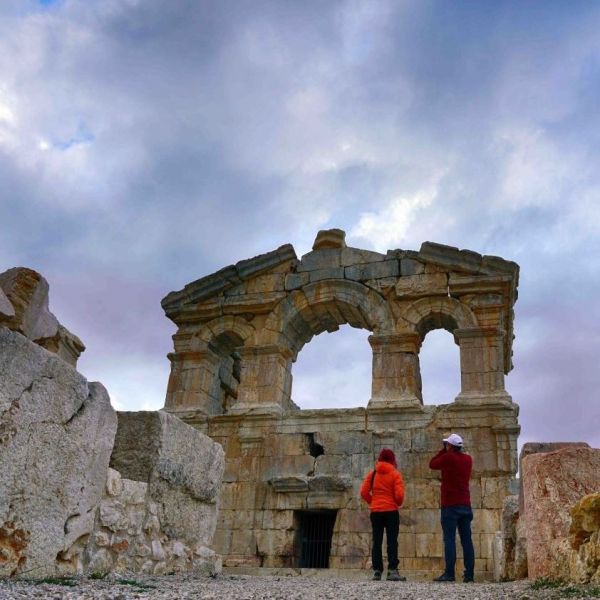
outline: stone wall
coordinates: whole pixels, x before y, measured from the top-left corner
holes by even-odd
[[[366,568],[370,553],[370,529],[368,511],[358,498],[359,483],[372,466],[380,448],[389,447],[396,451],[408,487],[400,537],[401,569],[412,576],[429,576],[442,568],[442,539],[439,521],[439,483],[427,464],[450,430],[461,434],[474,458],[473,495],[477,576],[491,578],[494,570],[493,545],[505,496],[513,492],[513,478],[517,469],[518,408],[504,388],[504,376],[512,367],[513,309],[518,281],[518,266],[510,261],[428,242],[419,251],[391,250],[384,254],[346,247],[342,230],[330,230],[319,232],[312,251],[298,260],[290,244],[250,260],[241,261],[169,294],[161,303],[168,317],[177,324],[165,408],[224,445],[226,460],[222,502],[215,547],[228,567],[297,567],[301,564],[300,522],[307,511],[337,511],[328,566],[339,568]],[[366,408],[343,410],[299,410],[293,401],[292,366],[303,346],[322,331],[334,331],[344,324],[369,330],[373,358],[371,396]],[[453,403],[436,407],[423,405],[418,352],[427,333],[440,327],[452,333],[460,351],[461,390]]]
[[[32,578],[81,571],[82,553],[93,525],[95,512],[101,497],[117,425],[116,416],[104,387],[98,383],[90,383],[57,355],[49,352],[18,333],[0,325],[0,576],[22,575]]]

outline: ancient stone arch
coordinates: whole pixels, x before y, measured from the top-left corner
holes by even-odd
[[[472,450],[475,468],[473,487],[475,514],[474,530],[479,549],[478,570],[485,575],[493,572],[492,539],[498,525],[501,506],[516,470],[517,407],[504,387],[504,376],[512,369],[513,307],[517,295],[518,265],[500,258],[427,242],[418,251],[390,250],[385,254],[347,247],[342,230],[319,231],[312,251],[298,259],[291,245],[232,265],[169,294],[161,303],[167,315],[177,326],[165,407],[224,445],[227,464],[216,550],[223,555],[225,566],[299,567],[304,563],[298,545],[298,532],[309,513],[335,515],[328,566],[340,568],[363,568],[368,564],[370,531],[358,495],[358,485],[383,445],[396,450],[407,482],[406,524],[400,535],[402,570],[415,572],[440,571],[442,552],[437,509],[437,483],[426,467],[430,456],[450,429],[461,433]],[[292,365],[303,346],[322,331],[334,331],[344,324],[368,330],[372,354],[372,391],[367,408],[300,410],[292,401]],[[453,403],[440,406],[423,406],[418,352],[426,333],[438,327],[451,332],[460,350],[461,390]]]

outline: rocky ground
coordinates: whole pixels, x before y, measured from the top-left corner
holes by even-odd
[[[550,583],[544,586],[534,585],[527,581],[503,583],[448,584],[415,582],[380,582],[302,577],[260,577],[223,575],[215,578],[180,576],[150,577],[137,576],[131,579],[85,579],[65,580],[61,583],[0,580],[0,599],[22,599],[39,598],[57,600],[80,600],[186,599],[209,600],[233,599],[246,600],[367,600],[371,598],[375,600],[462,600],[466,599],[519,600],[574,598],[600,598],[600,587],[557,586]]]

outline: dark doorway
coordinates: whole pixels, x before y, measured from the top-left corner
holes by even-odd
[[[323,511],[295,511],[297,528],[296,547],[297,565],[301,568],[328,568],[333,530],[337,513],[336,509]]]

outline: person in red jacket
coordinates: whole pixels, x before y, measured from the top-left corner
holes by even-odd
[[[434,580],[441,582],[455,582],[456,542],[456,531],[458,531],[463,551],[464,563],[464,582],[474,582],[474,550],[471,535],[471,522],[473,518],[470,499],[469,482],[472,469],[472,458],[463,452],[463,439],[458,435],[453,433],[443,440],[443,448],[430,460],[429,467],[435,470],[441,470],[441,524],[443,532],[445,565],[445,572]]]
[[[394,452],[390,449],[384,448],[380,453],[374,469],[367,474],[361,486],[360,493],[361,497],[369,506],[371,511],[370,516],[372,527],[372,566],[374,570],[373,580],[381,580],[383,568],[382,546],[384,529],[386,533],[387,543],[388,567],[387,581],[406,581],[405,577],[401,576],[398,571],[398,549],[399,515],[398,510],[404,500],[404,484],[402,476],[398,470]]]

